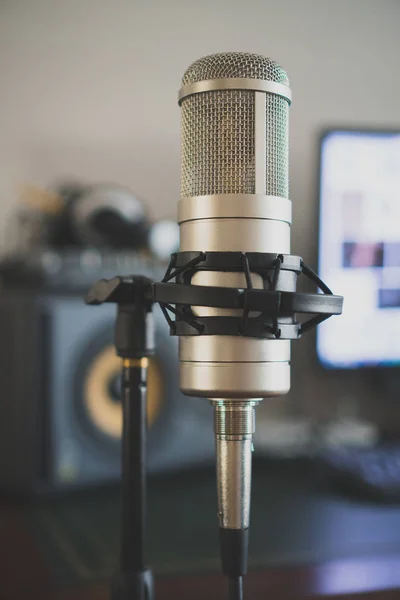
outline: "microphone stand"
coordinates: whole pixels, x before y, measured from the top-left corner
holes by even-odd
[[[334,314],[341,314],[343,297],[335,296],[312,269],[296,256],[266,253],[216,252],[184,252],[171,255],[171,261],[161,283],[155,283],[143,276],[121,277],[98,281],[91,289],[85,300],[88,305],[98,305],[107,302],[117,304],[115,339],[116,352],[122,359],[122,394],[123,416],[122,453],[122,509],[120,566],[112,585],[112,600],[153,600],[153,580],[151,571],[147,568],[144,556],[145,534],[146,492],[147,364],[155,349],[152,303],[158,303],[169,325],[171,335],[232,335],[258,338],[295,339]],[[242,575],[245,571],[246,554],[241,550],[247,549],[246,536],[236,537],[236,531],[242,532],[247,530],[226,528],[221,544],[224,572],[230,576],[230,598],[239,600],[242,596]],[[192,285],[191,278],[196,268],[207,269],[211,271],[244,272],[248,288],[232,288]],[[209,319],[196,316],[191,310],[192,305],[243,310],[239,318],[223,317]],[[296,293],[296,278],[301,272],[317,285],[323,294]],[[260,274],[266,284],[263,289],[252,289],[251,272]],[[306,313],[315,315],[301,323],[297,322],[296,313]],[[250,435],[253,431],[246,428],[241,435]],[[251,317],[252,310],[261,313],[256,317]],[[232,504],[233,495],[225,504]],[[241,427],[246,423],[241,416]],[[174,321],[169,313],[176,315]],[[281,277],[286,271],[290,275]]]
[[[120,557],[119,568],[113,579],[111,591],[111,600],[153,600],[154,593],[152,571],[147,568],[145,558],[146,484],[147,393],[147,375],[148,359],[154,352],[155,345],[151,294],[150,290],[152,281],[145,277],[140,276],[98,281],[91,289],[85,300],[88,305],[98,305],[106,302],[117,303],[117,317],[115,331],[115,346],[117,355],[122,358],[122,379],[121,388],[123,419],[122,444],[122,461],[121,488],[122,496]]]

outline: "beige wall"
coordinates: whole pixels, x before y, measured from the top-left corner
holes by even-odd
[[[400,0],[135,0],[0,0],[0,223],[16,203],[19,183],[30,182],[45,186],[61,176],[71,175],[89,181],[113,180],[131,187],[150,204],[153,217],[174,215],[179,194],[179,111],[176,99],[181,77],[188,64],[205,54],[222,51],[249,51],[272,56],[288,70],[294,97],[291,113],[291,196],[294,201],[293,251],[314,262],[315,239],[317,144],[319,130],[332,124],[400,126],[400,85],[399,68],[400,46]],[[354,399],[375,415],[379,404],[357,375],[323,374],[314,368],[312,334],[293,346],[293,391],[283,404],[295,402],[296,410],[326,418],[335,411],[335,404]],[[274,405],[264,403],[267,412]]]
[[[400,3],[396,0],[196,0],[149,1],[121,0],[0,0],[0,218],[2,222],[16,201],[19,183],[30,182],[46,185],[61,176],[72,175],[89,180],[114,180],[130,186],[149,203],[153,216],[174,215],[179,192],[179,111],[176,100],[181,75],[192,61],[208,53],[237,50],[269,54],[286,68],[291,79],[294,99],[291,115],[291,195],[295,203],[295,250],[308,254],[313,249],[307,240],[312,238],[315,191],[317,134],[322,127],[334,124],[376,124],[400,125],[400,82],[398,66],[400,51]]]

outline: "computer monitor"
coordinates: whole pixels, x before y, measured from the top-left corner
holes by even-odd
[[[319,230],[319,274],[336,293],[344,296],[343,316],[332,318],[319,326],[317,336],[317,355],[321,363],[328,368],[351,368],[381,366],[391,366],[400,364],[400,132],[337,130],[331,130],[322,137],[320,149]]]

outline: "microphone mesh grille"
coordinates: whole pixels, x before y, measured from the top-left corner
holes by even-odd
[[[255,92],[244,90],[223,90],[208,92],[196,93],[183,99],[181,106],[181,197],[218,194],[255,193]],[[182,80],[183,85],[204,80],[233,77],[255,78],[289,84],[286,73],[278,64],[271,60],[258,55],[241,53],[223,53],[202,58],[188,68]],[[267,148],[266,194],[288,198],[288,101],[281,97],[267,92],[266,111],[267,126],[265,131]]]
[[[267,164],[266,171],[266,194],[271,195],[289,198],[289,109],[289,103],[284,99],[276,95],[267,94],[266,109],[266,127],[267,151],[266,160]]]
[[[181,191],[183,197],[202,195],[232,193],[254,193],[255,178],[254,167],[254,93],[250,91],[226,91],[206,92],[190,96],[182,102],[181,141]]]
[[[182,86],[200,81],[224,78],[250,78],[271,81],[284,84],[289,86],[289,80],[287,75],[283,68],[277,63],[270,59],[260,55],[248,53],[220,53],[204,57],[194,62],[186,71],[182,80]]]

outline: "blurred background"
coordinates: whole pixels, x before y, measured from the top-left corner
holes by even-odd
[[[159,279],[177,246],[176,207],[180,192],[180,119],[177,94],[184,71],[198,57],[216,52],[239,51],[269,55],[287,70],[294,96],[290,114],[290,196],[293,202],[292,249],[320,272],[335,293],[346,295],[342,324],[335,317],[318,333],[293,344],[292,389],[287,397],[265,401],[258,409],[255,461],[254,516],[253,566],[310,562],[340,557],[397,552],[400,548],[400,369],[400,202],[400,82],[398,75],[400,5],[397,0],[290,0],[204,1],[0,0],[0,328],[0,486],[6,495],[23,499],[29,527],[53,570],[64,580],[102,578],[113,572],[117,545],[120,414],[118,364],[112,349],[114,310],[107,306],[91,310],[81,300],[93,281],[133,271]],[[153,477],[150,492],[152,558],[160,572],[188,572],[219,568],[213,518],[215,510],[211,410],[203,400],[185,398],[179,394],[176,344],[157,312],[158,354],[151,367],[149,459]],[[190,504],[171,556],[161,512],[179,513],[184,496]],[[57,543],[56,529],[68,540],[74,559]],[[204,537],[186,556],[194,530]]]

